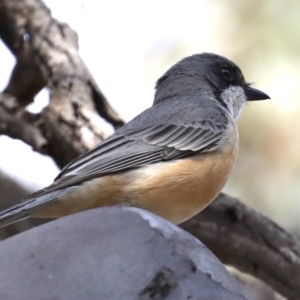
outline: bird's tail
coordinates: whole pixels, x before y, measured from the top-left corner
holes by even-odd
[[[28,218],[34,214],[32,213],[39,211],[43,205],[48,204],[53,201],[54,201],[63,195],[68,189],[61,189],[57,190],[48,192],[47,190],[41,190],[32,194],[28,196],[21,202],[1,212],[0,213],[0,228],[14,223],[22,220]]]
[[[0,228],[14,223],[20,221],[29,217],[29,213],[24,210],[24,204],[20,203],[5,210],[1,212],[0,213]]]

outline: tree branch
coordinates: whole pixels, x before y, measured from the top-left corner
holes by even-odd
[[[16,103],[15,98],[11,96],[3,94],[0,94],[0,135],[4,134],[12,138],[21,140],[33,148],[33,150],[37,151],[43,154],[47,154],[48,142],[41,133],[39,129],[32,125],[28,123],[22,118],[16,115],[15,111],[18,106],[14,104]]]
[[[9,83],[4,92],[16,98],[18,103],[18,112],[23,112],[25,107],[32,101],[34,97],[45,85],[49,88],[50,98],[50,104],[40,113],[40,118],[36,124],[44,138],[48,143],[48,153],[61,168],[72,159],[91,148],[104,139],[109,133],[108,129],[104,129],[104,120],[116,127],[123,126],[123,122],[107,101],[81,59],[78,52],[77,35],[67,24],[63,24],[52,18],[50,11],[40,0],[28,0],[24,1],[10,0],[2,0],[0,4],[0,37],[17,59],[17,63],[12,73]],[[21,134],[17,135],[15,131],[12,137],[17,137],[28,143],[28,139]],[[6,131],[7,135],[13,132]]]
[[[234,266],[240,270],[259,278],[267,283],[280,293],[290,299],[299,299],[300,295],[300,239],[294,236],[282,228],[262,214],[248,207],[235,198],[225,194],[220,194],[218,198],[207,208],[203,212],[181,225],[181,227],[192,234],[199,239],[211,249],[220,260],[227,264]]]

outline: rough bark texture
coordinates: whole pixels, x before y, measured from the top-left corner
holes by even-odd
[[[45,137],[44,137],[39,129],[25,120],[26,113],[24,113],[20,116],[18,116],[18,110],[19,106],[17,100],[13,97],[8,94],[0,93],[0,134],[4,134],[12,138],[21,140],[32,147],[32,149],[41,153],[46,154],[46,150],[49,144]]]
[[[3,92],[7,95],[14,97],[14,110],[21,118],[18,123],[2,106],[0,112],[1,116],[5,115],[10,124],[14,123],[19,127],[23,127],[25,132],[22,139],[37,151],[51,156],[60,167],[95,145],[108,135],[103,129],[103,124],[99,116],[116,127],[120,126],[124,123],[110,106],[82,61],[78,52],[77,34],[66,24],[61,23],[52,18],[50,11],[40,0],[13,1],[9,0],[2,0],[0,4],[0,37],[9,49],[15,56],[17,61],[8,84]],[[39,115],[31,115],[23,112],[27,105],[33,101],[35,95],[45,86],[49,89],[50,103]],[[11,129],[0,124],[1,132],[10,133],[10,137],[19,138],[18,133],[14,132],[7,132]],[[31,128],[34,123],[36,129]],[[1,101],[5,98],[2,94]],[[61,130],[56,130],[58,125]]]
[[[19,139],[32,146],[35,151],[51,156],[60,167],[92,147],[108,135],[108,131],[104,130],[104,121],[116,127],[124,124],[108,103],[78,55],[77,35],[69,26],[53,19],[48,8],[39,0],[1,0],[0,5],[0,37],[15,56],[17,61],[7,87],[0,96],[0,133]],[[300,299],[300,240],[289,233],[264,216],[242,204],[237,200],[227,195],[222,195],[202,213],[181,226],[204,242],[224,263],[228,263],[245,272],[260,278],[289,299]],[[26,106],[34,100],[34,96],[44,87],[49,88],[50,104],[40,113],[35,115],[26,111]]]

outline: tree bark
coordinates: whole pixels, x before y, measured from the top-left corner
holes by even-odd
[[[15,56],[17,60],[8,85],[0,96],[0,133],[19,139],[30,145],[34,150],[52,157],[58,166],[62,167],[70,161],[102,141],[110,133],[104,129],[104,121],[116,128],[124,123],[107,101],[79,56],[76,33],[66,24],[61,23],[52,18],[49,9],[39,0],[1,0],[0,5],[0,37]],[[255,211],[228,195],[221,194],[216,201],[203,212],[181,226],[205,243],[222,261],[263,280],[280,293],[290,299],[300,299],[300,240],[263,215]],[[40,114],[32,114],[26,111],[27,105],[33,101],[36,94],[44,87],[49,88],[50,104]]]
[[[28,134],[24,135],[24,141],[32,145],[34,149],[44,154],[50,155],[61,168],[72,159],[91,148],[104,139],[108,135],[103,126],[103,120],[117,127],[122,126],[123,122],[107,101],[81,59],[78,52],[77,35],[68,25],[59,22],[52,18],[50,11],[40,0],[13,1],[9,0],[1,0],[0,5],[0,37],[16,58],[17,62],[11,75],[8,85],[3,92],[7,95],[15,97],[17,105],[15,109],[19,115],[29,123],[33,123],[45,140],[36,141],[28,131],[32,130],[23,124]],[[49,89],[50,103],[40,114],[32,115],[23,111],[33,100],[35,95],[45,86]],[[13,122],[13,117],[7,114],[6,118]],[[9,134],[15,138],[16,134]],[[61,130],[56,130],[58,125]]]

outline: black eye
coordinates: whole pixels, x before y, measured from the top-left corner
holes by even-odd
[[[228,81],[232,81],[234,76],[234,74],[227,68],[223,68],[222,70],[221,68],[221,73],[224,79],[226,79]]]

